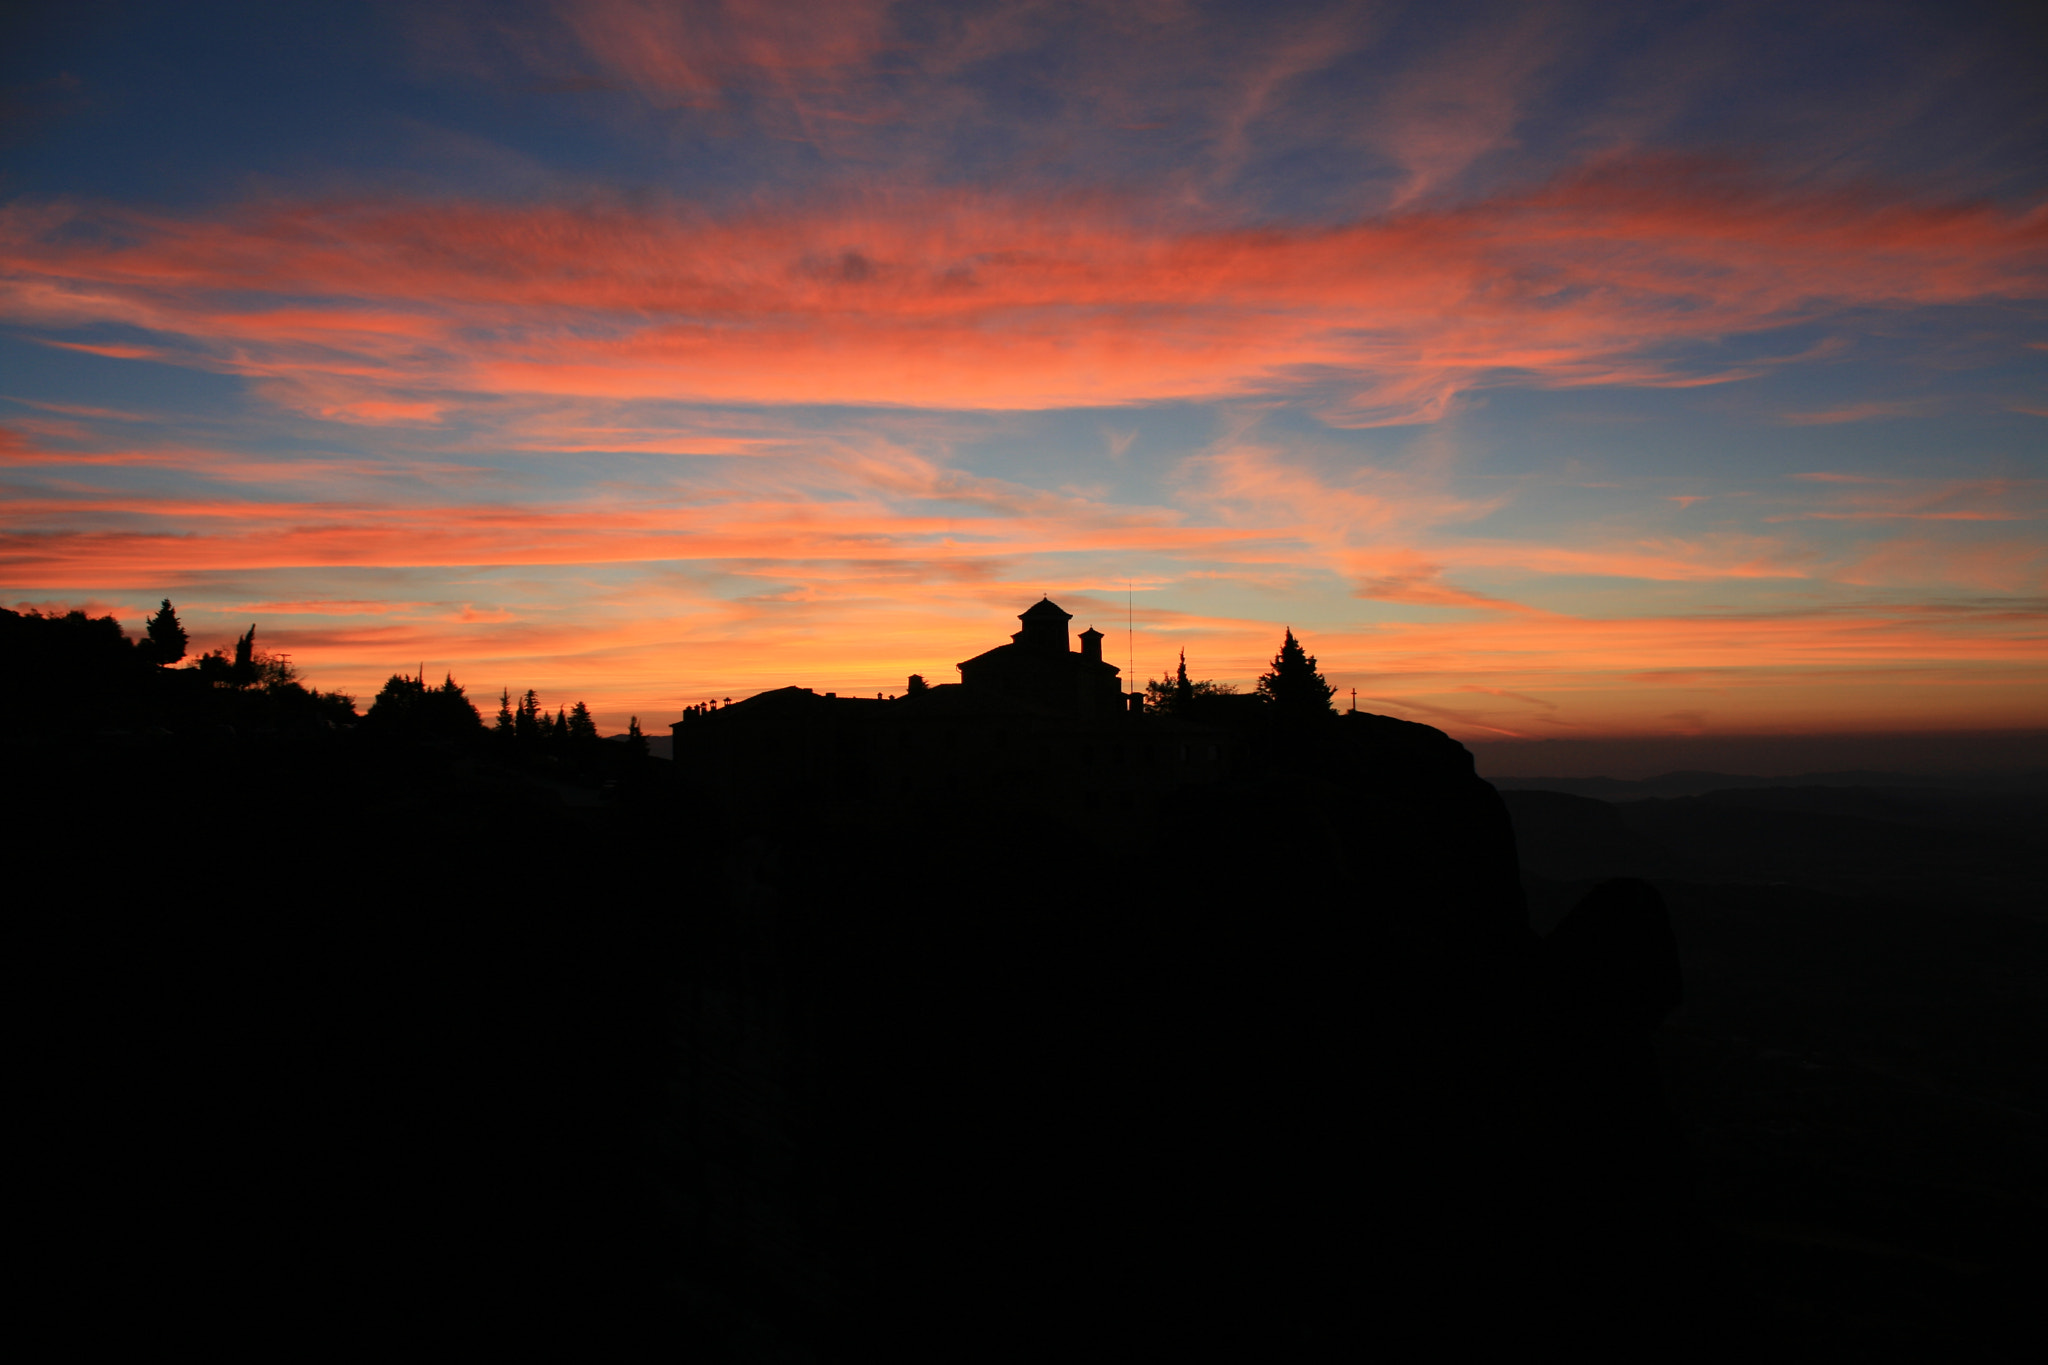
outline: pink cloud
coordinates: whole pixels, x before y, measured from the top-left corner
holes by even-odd
[[[1964,544],[1905,538],[1861,548],[1860,553],[1835,572],[1840,582],[1859,585],[1892,586],[1945,582],[1993,593],[2048,593],[2048,546],[2038,541],[2010,540]]]
[[[1829,475],[1795,475],[1796,480],[1828,483],[1837,487],[1823,505],[1765,516],[1765,522],[1810,521],[1931,521],[1994,522],[2035,520],[2048,514],[2048,480],[2010,478],[1941,480]]]
[[[758,72],[827,72],[867,61],[882,47],[887,0],[851,0],[820,7],[749,3],[745,0],[688,0],[655,4],[649,0],[580,0],[557,7],[564,24],[601,65],[649,93],[693,103],[716,104],[733,77]]]
[[[764,403],[875,403],[958,408],[1036,408],[1313,389],[1334,393],[1332,415],[1358,423],[1431,420],[1459,393],[1504,378],[1552,387],[1729,383],[1751,370],[1692,373],[1663,357],[1673,345],[1809,320],[1836,309],[2016,298],[2041,292],[2048,260],[2040,220],[1984,206],[1914,204],[1773,189],[1694,164],[1637,160],[1586,171],[1535,193],[1321,229],[1172,231],[1148,224],[1137,208],[1096,197],[1055,204],[918,192],[715,217],[686,209],[378,203],[249,206],[189,220],[97,211],[125,245],[84,244],[54,213],[12,215],[0,242],[17,317],[119,322],[181,337],[186,360],[289,386],[343,386],[346,400],[285,400],[351,420],[431,421],[450,392]]]
[[[44,339],[42,343],[54,347],[112,358],[123,359],[165,361],[177,364],[182,358],[158,348],[116,344],[90,344]]]
[[[429,603],[360,599],[320,599],[316,600],[243,603],[237,610],[273,615],[382,615],[420,610],[429,607]]]
[[[717,501],[688,505],[619,507],[417,506],[140,497],[17,498],[9,505],[12,527],[0,537],[0,551],[18,581],[76,581],[79,576],[163,576],[198,571],[332,565],[445,565],[615,563],[678,559],[817,565],[840,562],[879,567],[1095,548],[1110,534],[1128,548],[1176,554],[1227,555],[1233,547],[1264,538],[1263,533],[1179,525],[1157,514],[1086,507],[1045,495],[1020,496],[967,483],[951,491],[942,480],[930,491],[956,500],[980,496],[1001,515],[966,518],[919,510],[899,512],[873,501]]]
[[[1924,415],[1932,409],[1928,401],[1874,400],[1838,408],[1785,414],[1779,420],[1791,425],[1829,425],[1890,418]]]
[[[1461,568],[1481,568],[1547,575],[1600,577],[1670,582],[1789,579],[1813,576],[1820,568],[1817,552],[1810,547],[1780,539],[1730,532],[1695,538],[1648,538],[1581,547],[1563,546],[1541,541],[1504,542],[1472,539],[1446,543],[1436,552]]]
[[[1365,558],[1378,558],[1380,572],[1366,572],[1354,578],[1353,596],[1418,605],[1474,608],[1489,611],[1529,612],[1533,609],[1517,602],[1460,588],[1444,579],[1445,565],[1428,562],[1413,553],[1394,552],[1370,557],[1353,557],[1349,563],[1355,575]]]
[[[1542,70],[1555,60],[1568,37],[1559,14],[1539,7],[1505,14],[1500,22],[1485,25],[1482,37],[1455,44],[1428,61],[1409,67],[1387,87],[1369,137],[1404,167],[1405,181],[1393,200],[1397,207],[1430,195],[1456,179],[1485,154],[1515,146],[1515,132]]]

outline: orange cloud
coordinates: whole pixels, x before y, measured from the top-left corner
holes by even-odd
[[[319,504],[188,498],[17,498],[8,505],[13,527],[0,537],[0,559],[17,581],[74,582],[82,576],[140,578],[201,571],[333,565],[444,566],[450,565],[614,563],[687,559],[780,564],[846,562],[878,567],[1093,549],[1111,534],[1121,546],[1150,553],[1227,556],[1233,548],[1269,538],[1265,533],[1178,525],[1162,514],[1091,508],[1049,495],[1012,493],[992,481],[938,480],[930,492],[957,501],[979,500],[1003,514],[978,517],[895,511],[874,501],[709,501],[693,505],[614,507],[431,506]]]
[[[975,408],[1037,408],[1290,391],[1323,393],[1333,419],[1360,424],[1433,419],[1457,393],[1492,382],[1658,386],[1729,382],[1753,370],[1692,371],[1671,358],[1673,346],[1815,318],[1837,309],[2014,298],[2042,293],[2048,257],[2042,218],[1979,205],[1923,205],[1775,190],[1693,163],[1640,161],[1603,166],[1534,193],[1326,228],[1167,230],[1134,206],[1094,197],[1053,204],[960,193],[908,193],[715,217],[688,209],[401,203],[258,204],[185,220],[112,210],[10,210],[0,225],[5,308],[26,326],[116,322],[180,338],[184,359],[285,386],[342,386],[353,399],[310,398],[305,409],[353,420],[428,421],[459,393]],[[84,219],[120,230],[87,237],[63,229]]]

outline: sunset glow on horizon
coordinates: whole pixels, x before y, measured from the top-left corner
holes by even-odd
[[[250,626],[317,685],[369,697],[393,671],[451,672],[488,713],[501,686],[590,704],[605,731],[666,724],[688,703],[787,685],[889,694],[1001,642],[1041,592],[1105,634],[1110,661],[1249,685],[1292,627],[1348,702],[1476,739],[2016,728],[2048,724],[2048,130],[2042,48],[2006,7],[1447,5],[747,3],[568,0],[527,5],[117,6],[42,17],[6,45],[7,138],[0,176],[0,595],[8,607],[112,612],[131,631],[167,596],[205,649]]]

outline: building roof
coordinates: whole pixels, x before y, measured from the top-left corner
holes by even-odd
[[[1072,619],[1072,614],[1066,612],[1047,598],[1042,597],[1041,601],[1020,614],[1019,619],[1027,623],[1040,619],[1053,618],[1063,622]]]

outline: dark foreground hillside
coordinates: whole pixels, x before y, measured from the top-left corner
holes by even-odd
[[[689,831],[657,777],[607,793],[534,779],[450,749],[374,745],[352,735],[295,740],[160,735],[8,747],[11,923],[29,1062],[14,1094],[15,1127],[32,1156],[33,1297],[56,1311],[79,1343],[155,1338],[289,1346],[388,1328],[405,1319],[515,1329],[523,1319],[608,1321],[652,1294],[662,1257],[650,1138],[666,1103],[663,1013],[680,930],[673,879],[649,847],[688,847]]]
[[[1086,1342],[1115,1357],[1232,1360],[1572,1351],[1588,1358],[1811,1358],[1850,1343],[1860,1358],[1999,1360],[2000,1327],[2035,1254],[2040,1104],[2025,1049],[2039,1035],[2041,925],[2011,914],[2034,873],[2025,814],[1900,822],[1892,796],[1688,798],[1615,805],[1555,792],[1496,793],[1443,734],[1379,716],[1287,720],[1254,705],[1218,707],[1203,739],[1231,757],[1212,782],[1115,809],[1048,805],[1040,788],[844,798],[785,763],[755,772],[744,801],[687,769],[559,729],[556,742],[488,735],[455,686],[396,677],[371,713],[222,659],[211,678],[121,655],[120,662],[61,725],[5,734],[14,944],[29,1059],[14,1095],[30,1188],[31,1297],[81,1341],[193,1340],[294,1350],[350,1336],[565,1339],[600,1357],[645,1340],[706,1360],[1048,1359]],[[1856,890],[1875,868],[1897,886],[1969,884],[1979,904],[1883,899]],[[1098,771],[1109,731],[1041,754],[1046,780]]]
[[[88,1340],[155,1334],[301,1343],[421,1321],[461,1334],[570,1330],[590,1349],[607,1334],[665,1341],[712,1359],[1034,1359],[1083,1332],[1125,1354],[1220,1358],[1348,1352],[1368,1342],[1494,1342],[1619,1329],[1570,1285],[1591,1274],[1663,1313],[1661,1334],[1704,1331],[1713,1269],[1684,1212],[1636,1034],[1662,1008],[1654,938],[1643,983],[1585,956],[1560,956],[1620,1012],[1545,1011],[1531,968],[1506,814],[1454,744],[1421,726],[1332,718],[1327,735],[1266,745],[1233,780],[1158,816],[1143,839],[1025,809],[939,803],[836,811],[800,790],[749,811],[717,806],[657,759],[581,785],[519,770],[479,746],[373,732],[122,734],[8,746],[19,877],[15,926],[34,1060],[16,1095],[35,1191],[35,1296]],[[1491,1310],[1459,1321],[1441,1316],[1469,1287]]]
[[[1716,787],[1717,774],[1677,775],[1660,786],[1693,794],[1649,796],[1627,784],[1557,783],[1624,799],[1604,801],[1558,790],[1509,790],[1535,923],[1555,922],[1597,877],[1621,870],[1652,877],[1668,898],[1686,976],[1686,1001],[1660,1033],[1657,1047],[1671,1100],[1684,1125],[1704,1211],[1731,1241],[1747,1285],[1771,1308],[1778,1337],[1821,1358],[2020,1359],[2028,1336],[2020,1311],[2048,1265],[2048,1195],[2039,1154],[2048,1148],[2048,1089],[2042,1082],[2039,1041],[2048,1035],[2048,897],[2043,891],[2043,784],[2016,778],[1962,785],[1860,773]]]

